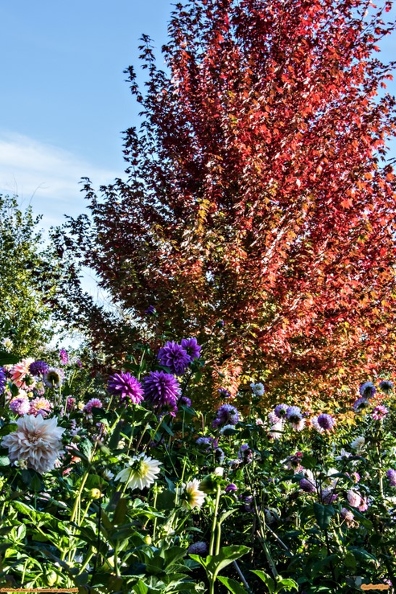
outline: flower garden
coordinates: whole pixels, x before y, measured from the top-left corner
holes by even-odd
[[[357,388],[356,403],[345,412],[307,411],[286,399],[267,411],[265,388],[259,377],[241,389],[235,397],[222,387],[213,411],[198,411],[193,400],[199,393],[199,374],[204,363],[201,348],[194,337],[167,343],[155,353],[142,344],[127,365],[105,377],[93,373],[89,366],[65,351],[49,353],[47,360],[29,358],[4,364],[0,370],[1,412],[1,463],[0,586],[4,589],[52,588],[78,588],[78,592],[143,594],[187,592],[251,593],[296,591],[303,593],[357,592],[371,584],[395,586],[396,441],[395,432],[396,412],[391,381],[366,382]]]

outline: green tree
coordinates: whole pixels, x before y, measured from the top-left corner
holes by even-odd
[[[38,227],[41,216],[34,216],[31,207],[21,211],[16,197],[0,196],[0,339],[9,338],[13,341],[13,353],[19,357],[36,353],[54,336],[55,328],[51,311],[51,301],[56,292],[60,273],[53,250],[45,246],[42,234]]]

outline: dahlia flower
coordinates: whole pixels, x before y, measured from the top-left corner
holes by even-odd
[[[184,374],[192,359],[185,349],[180,345],[173,341],[169,341],[159,350],[158,357],[160,364],[168,368],[172,374],[179,375],[179,376]]]
[[[233,406],[228,404],[223,404],[225,405],[220,406],[216,413],[216,417],[212,424],[213,428],[217,428],[223,425],[229,424],[236,425],[239,421],[239,413],[237,409]]]
[[[175,377],[162,371],[152,371],[144,379],[143,387],[145,398],[148,401],[155,407],[163,408],[169,406],[175,407],[180,393],[180,388],[179,383]]]
[[[283,403],[276,405],[274,411],[275,415],[279,418],[285,417],[287,414],[289,408],[291,408],[287,405]]]
[[[379,384],[379,386],[380,390],[386,394],[389,394],[392,390],[394,385],[392,381],[388,380],[382,380]]]
[[[30,402],[30,409],[29,414],[36,416],[40,414],[41,416],[46,417],[50,413],[52,405],[46,398],[41,397],[37,397]]]
[[[34,362],[33,358],[27,358],[14,365],[10,370],[10,374],[12,382],[18,387],[28,391],[33,389],[34,385],[34,379],[31,374],[29,367]]]
[[[45,385],[50,388],[60,388],[64,378],[64,373],[61,369],[52,367],[47,370],[47,371],[44,375],[43,380]]]
[[[250,385],[250,387],[254,395],[259,397],[264,395],[265,391],[265,388],[263,384],[259,382],[260,383],[256,383],[252,382]]]
[[[360,385],[359,390],[360,395],[364,398],[368,399],[374,396],[376,389],[373,383],[369,381]]]
[[[29,369],[30,373],[35,376],[42,376],[49,370],[49,366],[46,362],[41,360],[36,360],[38,361],[34,361],[30,364]]]
[[[3,367],[0,367],[0,394],[3,394],[4,392],[5,387],[6,383],[6,375],[5,371]]]
[[[86,414],[91,414],[93,408],[102,408],[103,404],[100,400],[96,398],[92,398],[87,402],[83,408],[83,412],[88,413]]]
[[[181,498],[181,505],[187,509],[199,508],[203,505],[206,495],[203,491],[200,490],[200,482],[198,479],[194,479],[176,490]]]
[[[120,372],[109,377],[108,384],[108,391],[112,394],[119,396],[121,400],[129,399],[134,404],[139,404],[143,399],[143,389],[139,381],[128,372]]]
[[[181,342],[181,347],[186,351],[190,358],[192,360],[196,359],[200,357],[201,347],[197,342],[196,338],[190,338],[186,339],[182,339]]]
[[[20,396],[13,398],[9,403],[9,407],[12,412],[21,416],[22,415],[28,414],[30,411],[30,403],[29,399],[25,396]]]
[[[322,413],[312,419],[312,424],[317,431],[321,433],[332,430],[335,424],[335,421],[332,416],[328,414]]]
[[[392,469],[389,469],[386,474],[387,477],[389,481],[389,484],[394,487],[395,485],[396,487],[396,470]]]
[[[377,405],[373,410],[371,415],[373,419],[377,420],[381,420],[385,418],[389,412],[389,409],[383,405]]]
[[[128,467],[120,471],[115,478],[115,480],[126,483],[126,487],[128,488],[141,490],[148,487],[155,482],[160,471],[161,462],[143,454],[135,456],[131,459]]]
[[[25,415],[17,420],[18,429],[3,438],[0,446],[8,448],[8,455],[11,462],[23,462],[26,466],[42,474],[51,470],[55,467],[55,463],[59,455],[63,453],[61,439],[64,429],[57,426],[57,418],[44,419],[41,415],[36,416],[32,415]]]
[[[63,348],[59,350],[59,358],[60,362],[62,365],[66,365],[69,361],[69,356],[67,351]]]

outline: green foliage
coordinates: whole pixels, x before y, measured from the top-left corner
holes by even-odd
[[[36,353],[50,340],[54,333],[54,327],[51,321],[51,301],[55,293],[60,273],[53,253],[50,248],[44,246],[42,236],[37,227],[41,217],[34,217],[30,206],[24,212],[20,209],[16,197],[0,196],[0,339],[9,338],[13,343],[13,354],[20,356],[25,356],[30,353]],[[0,352],[1,363],[11,362],[6,352]]]

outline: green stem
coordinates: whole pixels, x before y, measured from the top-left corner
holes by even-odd
[[[217,490],[216,494],[215,507],[212,524],[212,529],[210,543],[209,551],[209,555],[213,556],[216,533],[217,520],[219,505],[221,490],[220,485],[217,485]]]

